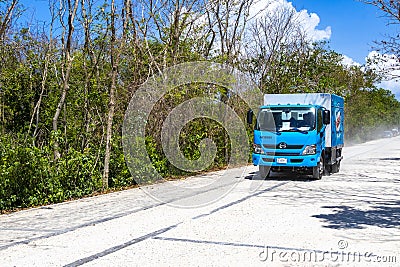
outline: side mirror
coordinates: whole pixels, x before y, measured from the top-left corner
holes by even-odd
[[[253,116],[254,114],[252,110],[250,108],[247,113],[247,122],[248,124],[252,124],[253,122]]]
[[[330,111],[328,110],[323,110],[323,124],[327,125],[330,124],[331,116]]]

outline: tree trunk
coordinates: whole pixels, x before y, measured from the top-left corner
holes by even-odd
[[[69,89],[69,79],[72,66],[71,48],[72,44],[72,35],[74,30],[74,26],[73,24],[76,13],[78,6],[78,0],[75,0],[73,8],[70,0],[68,0],[68,8],[69,12],[68,21],[68,34],[64,52],[65,60],[64,67],[65,65],[65,72],[63,72],[62,93],[53,118],[52,123],[54,133],[57,133],[58,129],[58,121],[62,108],[64,105],[67,93]],[[54,149],[53,147],[54,159],[56,160],[60,158],[58,138],[56,137],[54,140]],[[62,19],[62,15],[60,18],[62,24],[63,24]]]
[[[128,18],[129,18],[130,8],[130,0],[125,0],[124,3],[123,13],[125,12],[122,17],[124,21],[123,20],[122,39],[119,47],[117,44],[116,36],[115,19],[116,15],[115,6],[115,0],[111,0],[111,66],[112,64],[111,82],[109,100],[109,107],[107,119],[106,140],[106,146],[104,162],[104,167],[102,179],[102,185],[103,189],[108,188],[109,184],[108,182],[109,178],[109,168],[111,152],[112,140],[112,130],[115,107],[116,88],[117,84],[118,67],[120,54],[124,44]]]

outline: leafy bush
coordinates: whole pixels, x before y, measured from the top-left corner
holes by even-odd
[[[0,146],[0,210],[8,210],[60,202],[69,199],[79,197],[90,194],[97,190],[101,187],[101,175],[96,167],[95,158],[88,153],[83,153],[73,150],[69,150],[67,154],[55,163],[52,160],[52,155],[49,148],[45,147],[40,149],[32,145],[22,144],[16,143],[11,136],[7,135],[1,139]]]

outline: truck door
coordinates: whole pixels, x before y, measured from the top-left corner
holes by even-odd
[[[317,128],[317,133],[318,137],[317,137],[319,149],[317,149],[317,152],[320,152],[320,154],[325,147],[325,133],[324,128],[325,130],[325,126],[323,123],[323,111],[320,107],[318,110],[317,108],[317,120],[316,124]]]

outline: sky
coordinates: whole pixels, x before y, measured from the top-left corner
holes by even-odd
[[[365,59],[373,49],[374,41],[383,39],[385,34],[395,33],[399,26],[397,25],[387,25],[388,21],[386,17],[383,17],[383,13],[376,6],[368,5],[356,0],[292,0],[292,5],[298,10],[306,10],[310,13],[314,13],[321,19],[317,28],[324,29],[327,27],[331,27],[331,35],[329,39],[330,47],[334,50],[351,58],[356,62],[364,65]]]
[[[400,25],[388,25],[388,18],[384,16],[384,13],[374,6],[363,3],[357,0],[282,0],[282,1],[291,3],[298,12],[306,11],[310,17],[313,15],[319,17],[319,23],[316,25],[315,30],[330,32],[330,36],[322,39],[328,41],[331,49],[345,56],[346,63],[357,63],[364,66],[367,56],[373,54],[376,47],[375,41],[384,40],[386,35],[394,35],[400,33]],[[400,82],[393,80],[383,82],[377,85],[390,90],[395,94],[397,99],[400,100]]]
[[[369,54],[373,54],[376,46],[373,41],[383,40],[386,35],[393,35],[400,32],[400,25],[388,25],[388,20],[384,15],[377,7],[363,3],[358,0],[256,0],[255,9],[262,9],[268,2],[272,2],[276,5],[281,5],[292,6],[299,14],[304,21],[304,25],[308,30],[313,40],[326,40],[331,49],[343,55],[347,64],[353,64],[364,65]],[[30,8],[31,13],[36,18],[45,18],[49,16],[48,5],[48,0],[21,0],[24,6]],[[393,92],[400,101],[400,81],[390,81],[385,81],[378,85]]]

